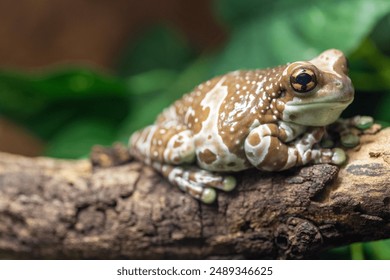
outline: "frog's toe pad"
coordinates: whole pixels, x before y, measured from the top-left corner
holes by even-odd
[[[358,136],[352,133],[347,133],[349,134],[342,135],[340,141],[341,139],[341,143],[344,147],[351,148],[355,147],[360,144],[360,140]]]
[[[228,192],[234,190],[237,184],[237,182],[234,176],[226,176],[223,181],[223,185],[222,190]]]
[[[370,128],[374,123],[374,121],[372,117],[368,116],[359,116],[355,117],[355,126],[359,129],[364,130]]]
[[[209,204],[213,203],[217,197],[217,190],[221,190],[226,192],[230,192],[236,187],[237,183],[235,177],[223,174],[215,173],[192,166],[184,166],[162,165],[155,164],[154,167],[162,172],[162,173],[172,184],[177,186],[183,191],[198,199],[204,203]]]
[[[341,165],[345,163],[347,159],[347,157],[345,151],[340,148],[336,148],[332,150],[333,152],[333,154],[331,159],[331,163],[335,164],[336,165]]]
[[[202,193],[201,197],[200,198],[201,201],[206,204],[210,204],[214,203],[217,197],[217,194],[215,189],[211,188],[205,188]]]

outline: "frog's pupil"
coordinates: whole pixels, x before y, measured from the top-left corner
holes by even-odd
[[[306,73],[303,73],[299,74],[296,78],[296,82],[300,84],[300,85],[304,85],[305,86],[313,80],[312,76]]]

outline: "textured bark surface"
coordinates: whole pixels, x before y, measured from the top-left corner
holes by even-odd
[[[326,164],[299,168],[280,173],[263,173],[253,170],[239,174],[240,186],[232,193],[220,193],[216,205],[203,205],[172,187],[151,169],[135,161],[115,167],[93,168],[88,160],[72,161],[57,160],[46,158],[28,158],[0,153],[0,258],[90,258],[107,259],[130,258],[134,259],[147,258],[308,258],[314,253],[327,248],[356,241],[380,239],[390,237],[390,129],[385,129],[375,135],[363,135],[361,147],[349,150],[349,163],[340,169]],[[111,159],[107,156],[106,163]]]

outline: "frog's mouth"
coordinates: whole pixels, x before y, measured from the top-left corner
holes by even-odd
[[[333,102],[326,102],[304,103],[286,103],[283,114],[283,120],[285,121],[308,126],[325,126],[330,124],[336,121],[340,116],[342,112],[354,99],[349,99],[349,100]]]

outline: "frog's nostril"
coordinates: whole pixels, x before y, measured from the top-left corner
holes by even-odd
[[[336,87],[340,89],[344,88],[343,87],[343,83],[340,81],[336,81],[335,84]]]

